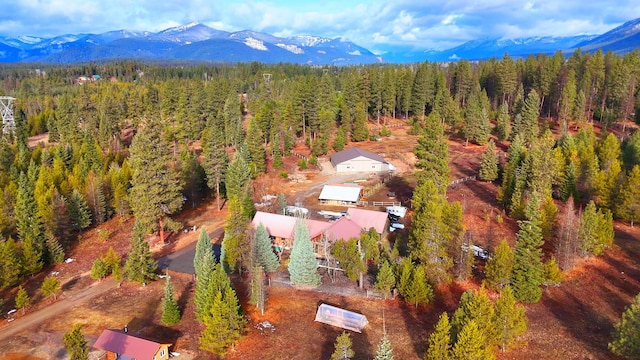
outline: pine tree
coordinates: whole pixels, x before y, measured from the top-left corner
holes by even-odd
[[[173,158],[170,152],[170,148],[164,140],[159,125],[152,123],[139,130],[131,142],[129,160],[132,171],[130,197],[136,200],[131,202],[132,209],[137,221],[141,223],[145,228],[157,228],[160,236],[160,242],[164,244],[164,227],[163,218],[181,209],[183,204],[182,186],[179,175],[172,167]]]
[[[516,302],[513,291],[509,285],[501,290],[500,296],[495,303],[495,309],[493,322],[495,325],[497,342],[503,352],[511,345],[515,342],[515,340],[525,332],[527,328],[527,320],[524,307]]]
[[[458,309],[454,313],[451,324],[453,337],[458,341],[462,330],[468,322],[475,321],[477,327],[483,337],[483,342],[488,348],[495,344],[495,324],[493,323],[494,317],[494,307],[485,288],[482,287],[476,291],[467,290],[461,298]]]
[[[43,281],[41,288],[42,296],[47,297],[53,294],[54,300],[57,300],[57,295],[61,289],[61,287],[59,279],[53,276],[47,276]]]
[[[451,354],[451,327],[447,313],[443,312],[440,316],[433,333],[429,336],[428,343],[428,351],[425,360],[448,360],[452,359]]]
[[[387,335],[385,331],[378,347],[374,360],[394,360],[394,357],[392,347]]]
[[[430,302],[433,298],[433,291],[431,287],[427,282],[424,269],[421,265],[414,268],[409,285],[405,298],[408,302],[413,303],[416,307],[420,304],[426,304]]]
[[[88,349],[87,342],[84,336],[81,332],[82,324],[74,324],[72,330],[64,334],[63,338],[63,342],[65,345],[70,360],[88,360]]]
[[[107,212],[105,195],[104,192],[102,179],[91,170],[88,175],[85,191],[88,206],[91,212],[91,216],[95,224],[102,224],[106,219]]]
[[[333,142],[332,146],[335,151],[342,151],[344,148],[346,144],[346,135],[343,127],[339,127],[336,133],[336,136]]]
[[[294,240],[289,262],[288,267],[291,282],[295,285],[310,286],[316,286],[320,285],[320,276],[318,272],[317,265],[308,229],[304,220],[300,219],[295,223],[294,234]]]
[[[551,258],[544,263],[544,275],[545,279],[544,284],[548,286],[558,286],[562,280],[562,273],[556,261],[556,257],[552,255]]]
[[[0,272],[0,288],[6,288],[14,286],[21,279],[22,269],[22,263],[18,247],[13,239],[11,238],[0,242],[0,257],[2,265],[2,272]]]
[[[608,345],[609,349],[615,354],[630,360],[640,358],[640,293],[634,299],[632,304],[625,308],[620,320],[614,324],[613,340]]]
[[[210,239],[205,226],[202,226],[200,232],[198,239],[197,239],[194,257],[194,266],[196,278],[203,276],[213,270],[211,264],[215,264],[215,260],[213,250]]]
[[[88,227],[91,223],[91,214],[86,202],[83,197],[77,189],[74,189],[70,195],[68,205],[69,219],[71,223],[71,228],[76,231],[82,230]]]
[[[46,244],[47,252],[52,263],[58,264],[63,262],[65,258],[64,250],[62,246],[56,237],[52,233],[47,233],[46,237]]]
[[[157,263],[153,258],[149,248],[149,244],[145,241],[144,230],[142,223],[136,221],[133,228],[130,249],[127,259],[125,263],[124,272],[127,278],[132,281],[141,283],[145,285],[151,280],[155,278],[155,271],[157,268]]]
[[[196,291],[194,300],[196,307],[196,315],[198,320],[202,323],[204,323],[205,316],[209,313],[212,304],[211,300],[216,293],[220,292],[224,292],[226,288],[231,286],[230,280],[226,273],[223,265],[219,263],[212,265],[211,271],[203,273],[200,277],[196,278]]]
[[[266,171],[266,165],[265,161],[266,157],[266,152],[264,146],[265,141],[255,118],[252,118],[249,122],[246,138],[248,155],[249,156],[248,165],[253,178]]]
[[[18,231],[19,236],[22,241],[22,253],[24,260],[24,271],[28,274],[34,274],[41,270],[44,264],[44,230],[40,215],[37,210],[37,204],[33,192],[33,188],[26,174],[22,173],[19,178],[15,209],[16,226]]]
[[[480,165],[479,175],[479,179],[485,181],[493,181],[497,179],[498,175],[498,156],[496,151],[495,144],[491,138],[486,149],[483,154]]]
[[[100,280],[104,278],[109,274],[108,269],[102,258],[99,258],[93,261],[91,269],[90,274],[90,275],[92,279],[98,279]]]
[[[376,291],[383,294],[385,299],[391,292],[396,283],[395,274],[394,276],[393,270],[389,262],[385,259],[380,267],[376,277],[376,281],[374,287]]]
[[[525,143],[530,143],[539,136],[539,127],[538,122],[539,118],[540,100],[539,96],[536,90],[532,89],[527,96],[522,110],[520,114],[522,117],[521,121],[514,130],[516,134],[521,136]]]
[[[539,221],[534,217],[533,219],[519,222],[520,229],[517,235],[516,247],[514,253],[514,263],[511,284],[513,288],[515,297],[520,301],[532,303],[538,302],[542,294],[540,286],[544,280],[544,271],[542,261],[542,252],[541,247],[543,243],[542,232],[539,225]]]
[[[254,305],[261,310],[261,314],[264,315],[266,296],[264,282],[264,272],[262,266],[254,266],[251,270],[250,302],[249,303]]]
[[[487,347],[484,341],[484,337],[475,320],[469,320],[461,330],[457,340],[452,349],[452,357],[457,360],[486,360],[495,359],[495,358],[489,347]]]
[[[170,276],[166,276],[164,295],[162,302],[163,304],[163,308],[161,320],[164,324],[171,326],[176,324],[180,321],[181,317],[180,310],[178,306],[177,302],[174,297],[172,284],[171,283]]]
[[[503,288],[509,284],[511,279],[514,261],[514,253],[504,238],[499,244],[494,253],[487,261],[485,269],[487,287],[494,289],[499,289]]]
[[[509,113],[508,105],[506,103],[502,103],[498,109],[498,114],[496,122],[496,132],[499,140],[503,141],[509,139],[511,132],[511,121]]]
[[[597,210],[594,202],[590,201],[584,209],[580,222],[579,237],[581,241],[580,248],[584,255],[600,255],[605,248],[612,245],[614,234],[612,223],[612,214],[607,210]]]
[[[212,117],[209,121],[206,129],[203,134],[202,141],[203,155],[203,166],[207,179],[207,186],[216,192],[217,208],[219,211],[221,208],[220,202],[221,196],[221,185],[224,181],[226,171],[228,167],[229,159],[225,147],[224,125],[220,123],[222,119],[218,120]]]
[[[355,354],[352,348],[352,340],[351,342],[350,334],[343,330],[343,333],[337,337],[334,345],[335,349],[331,356],[330,360],[348,360],[353,358]]]
[[[21,309],[22,309],[22,313],[24,314],[26,310],[26,307],[29,305],[30,299],[25,289],[21,286],[18,289],[15,299],[15,304],[16,308]]]
[[[366,265],[363,259],[363,255],[359,250],[358,246],[359,240],[354,238],[352,238],[347,241],[338,241],[333,244],[331,248],[331,253],[340,264],[341,267],[344,271],[346,276],[353,281],[358,281],[360,274],[366,271]]]
[[[619,200],[616,209],[616,215],[625,220],[630,222],[632,227],[634,226],[634,222],[640,222],[640,165],[635,165],[626,178],[620,190],[618,198]]]
[[[274,252],[271,240],[265,226],[261,222],[256,229],[254,239],[256,250],[258,263],[263,269],[267,273],[275,271],[279,266],[279,260]]]
[[[238,340],[244,330],[245,321],[240,311],[240,306],[235,292],[230,285],[222,291],[215,293],[211,298],[211,305],[204,317],[203,323],[205,327],[201,334],[199,341],[200,345],[200,349],[220,355],[224,355],[227,348]]]

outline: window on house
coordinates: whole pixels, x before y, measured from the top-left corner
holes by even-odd
[[[165,349],[161,349],[160,353],[159,354],[161,357],[165,355]]]

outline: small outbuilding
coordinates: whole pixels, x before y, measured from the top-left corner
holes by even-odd
[[[318,308],[315,319],[315,321],[361,333],[363,328],[369,323],[365,315],[360,314],[326,304],[321,304]]]
[[[330,205],[352,206],[356,206],[362,195],[363,189],[361,186],[344,185],[325,185],[322,190],[318,198],[321,204]]]
[[[395,170],[395,168],[381,156],[377,154],[354,147],[335,153],[330,157],[330,161],[338,173],[351,172],[378,172]]]

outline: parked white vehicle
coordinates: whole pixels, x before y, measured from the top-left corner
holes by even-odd
[[[407,209],[406,207],[402,206],[387,206],[386,209],[387,213],[397,216],[402,217],[404,217],[406,213]]]

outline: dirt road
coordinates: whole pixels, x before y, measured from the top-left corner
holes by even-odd
[[[0,343],[10,337],[44,322],[49,318],[69,310],[77,305],[106,292],[118,286],[118,282],[112,279],[109,279],[104,281],[95,283],[86,288],[79,290],[65,293],[62,298],[53,304],[45,307],[32,313],[29,313],[1,328],[0,329]]]

